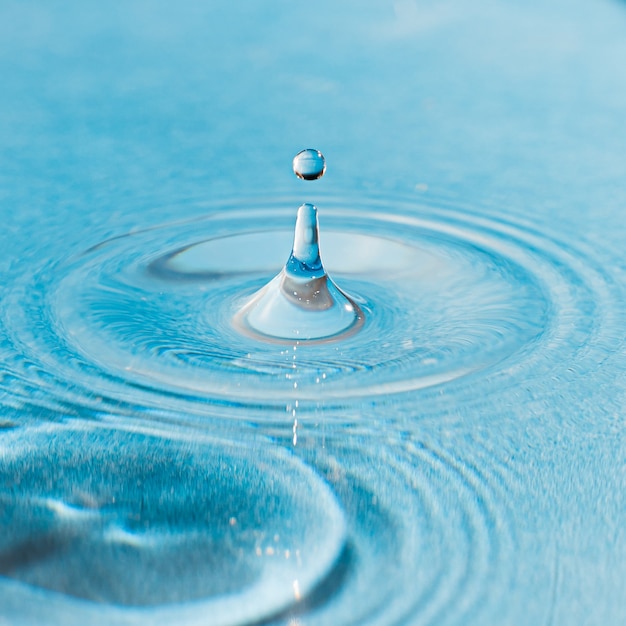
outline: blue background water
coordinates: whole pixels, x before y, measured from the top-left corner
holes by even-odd
[[[4,2],[0,3],[0,191],[2,272],[0,464],[0,617],[11,623],[245,623],[256,619],[285,624],[620,624],[626,622],[624,383],[626,140],[626,6],[618,1],[395,2],[293,3]],[[226,357],[215,347],[225,335],[197,338],[188,292],[137,278],[149,261],[215,234],[259,229],[265,213],[289,241],[291,213],[301,201],[315,201],[335,233],[374,231],[359,226],[358,211],[378,216],[380,230],[463,272],[423,313],[433,333],[458,332],[465,364],[474,365],[485,346],[505,345],[468,377],[414,386],[430,362],[418,361],[401,324],[385,346],[369,336],[377,356],[395,349],[395,366],[381,360],[364,379],[349,351],[302,357],[303,396],[273,383],[256,386],[246,366],[218,377]],[[323,150],[329,169],[323,180],[304,184],[289,172],[292,155],[308,146]],[[260,347],[255,359],[274,376],[291,356]],[[390,312],[415,309],[423,280],[417,277]],[[460,353],[433,340],[431,348],[447,373]],[[164,346],[182,347],[183,374],[162,358]],[[474,313],[485,333],[464,337],[461,322]],[[484,279],[493,309],[468,296]],[[83,257],[84,252],[110,238],[141,231],[125,240]],[[524,286],[517,315],[503,305],[510,292]],[[226,545],[209,569],[196,554]],[[392,284],[374,280],[373,301],[387,297]],[[329,377],[319,394],[312,378],[319,370]],[[218,478],[211,489],[198,477],[203,471]],[[233,222],[204,220],[207,214],[231,215]],[[367,291],[367,276],[357,276],[353,287]],[[111,583],[123,574],[126,597]],[[190,583],[164,595],[181,576]],[[230,334],[229,350],[246,352]],[[380,376],[381,390],[371,393],[372,378]],[[150,334],[154,322],[167,339]]]

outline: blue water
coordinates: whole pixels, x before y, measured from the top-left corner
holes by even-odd
[[[296,4],[10,2],[0,3],[0,210],[3,216],[0,327],[0,621],[12,624],[357,624],[518,625],[621,624],[626,622],[625,346],[626,141],[626,5],[617,1],[396,2]],[[319,207],[320,249],[326,271],[364,314],[358,330],[336,342],[268,341],[240,331],[235,314],[289,259],[297,207],[307,201]],[[309,146],[323,151],[329,169],[319,181],[298,181],[290,167],[294,154]]]

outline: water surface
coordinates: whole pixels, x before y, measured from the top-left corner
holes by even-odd
[[[88,5],[5,2],[0,9],[0,210],[4,219],[0,321],[0,620],[18,624],[141,624],[620,624],[626,621],[624,392],[624,272],[626,152],[622,138],[626,93],[626,14],[620,2],[510,2],[401,2],[229,7],[218,3]],[[363,325],[340,341],[267,341],[241,332],[232,319],[249,298],[279,272],[289,257],[297,207],[312,202],[319,208],[321,255],[329,275],[363,312]],[[320,181],[298,181],[290,165],[294,154],[307,146],[323,150],[329,169]]]

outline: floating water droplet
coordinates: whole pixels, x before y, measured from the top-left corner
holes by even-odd
[[[293,160],[293,172],[300,178],[306,180],[315,180],[321,178],[324,174],[326,170],[326,166],[324,157],[321,152],[315,149],[305,149],[298,153]]]
[[[235,318],[234,325],[244,332],[265,339],[275,339],[304,341],[338,339],[357,330],[362,325],[363,315],[357,304],[341,291],[327,275],[319,254],[319,230],[316,207],[311,204],[304,204],[298,208],[292,252],[282,271],[264,287],[252,296]]]

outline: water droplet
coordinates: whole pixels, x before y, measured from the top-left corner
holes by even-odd
[[[321,152],[315,149],[305,149],[298,153],[293,160],[293,172],[300,178],[306,180],[315,180],[321,178],[324,174],[326,170],[326,165],[324,157]]]
[[[246,333],[264,339],[294,340],[305,341],[338,339],[357,330],[362,325],[363,315],[356,303],[340,290],[328,276],[322,264],[319,249],[319,230],[316,206],[304,203],[298,210],[292,251],[283,269],[277,276],[254,295],[235,316],[234,326]]]

